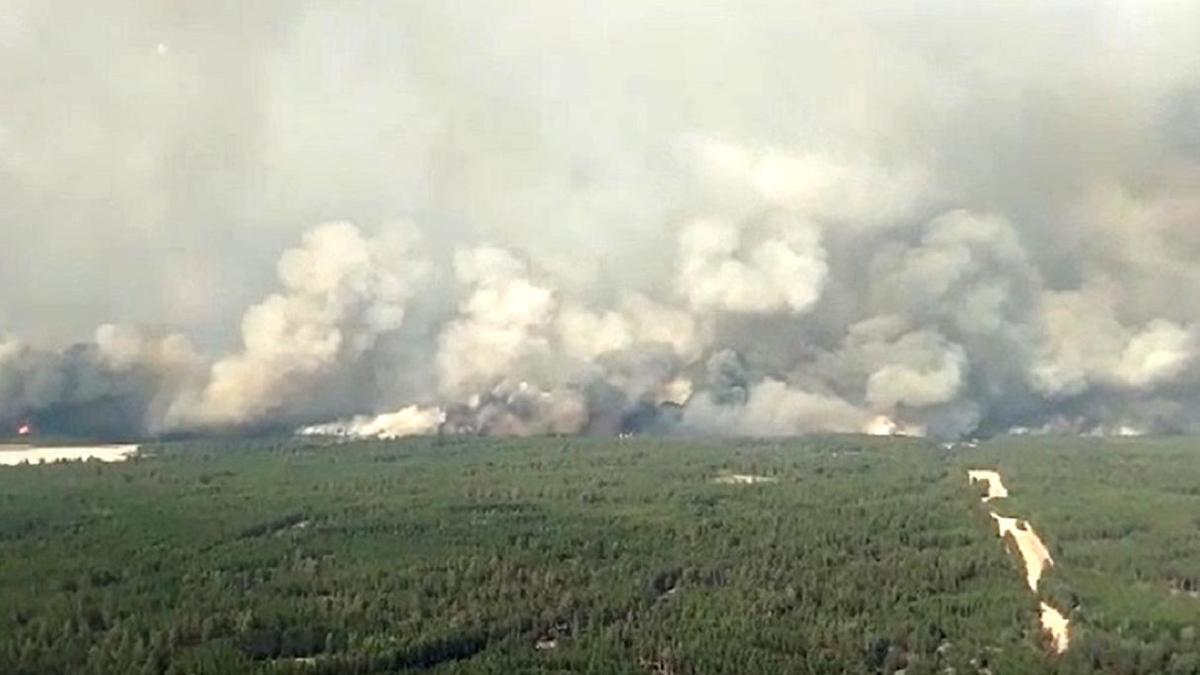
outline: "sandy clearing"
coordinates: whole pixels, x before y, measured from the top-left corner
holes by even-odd
[[[105,462],[115,462],[124,461],[137,452],[140,446],[130,445],[72,446],[49,447],[45,446],[10,446],[0,445],[0,466],[16,466],[24,464],[41,464],[62,461],[80,461],[93,459]]]
[[[1041,611],[1040,618],[1042,626],[1053,637],[1053,645],[1055,652],[1061,654],[1068,649],[1070,640],[1069,633],[1069,621],[1056,609],[1044,602],[1040,603]]]
[[[1025,563],[1027,580],[1030,589],[1036,592],[1039,581],[1045,569],[1054,564],[1048,549],[1028,522],[1015,518],[1002,517],[993,512],[990,516],[997,521],[1000,538],[1011,535],[1016,543]]]
[[[968,470],[968,478],[970,483],[981,482],[986,482],[988,485],[988,493],[981,501],[987,502],[993,499],[1006,498],[1010,494],[1004,485],[1000,475],[997,471],[991,470]]]
[[[1000,516],[992,510],[989,515],[996,521],[999,535],[1003,539],[1010,535],[1016,543],[1026,568],[1026,584],[1036,595],[1039,582],[1046,568],[1055,565],[1048,548],[1027,521],[1016,518]],[[1059,611],[1042,600],[1040,604],[1040,621],[1043,628],[1052,638],[1054,652],[1061,654],[1067,650],[1070,642],[1069,620]],[[987,502],[991,499],[1007,497],[1008,493],[998,472],[989,470],[969,470],[968,475],[969,482],[984,481],[989,484],[988,496],[981,501]]]
[[[773,477],[742,474],[734,474],[730,475],[719,476],[713,480],[714,483],[725,484],[756,484],[777,483],[778,479]]]

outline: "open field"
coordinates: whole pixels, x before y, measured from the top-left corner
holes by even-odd
[[[0,466],[17,466],[23,464],[33,464],[52,463],[61,461],[94,460],[109,462],[124,461],[135,453],[139,446],[131,444],[121,445],[53,446],[42,446],[7,444],[0,444]]]
[[[826,673],[1043,672],[1200,673],[1200,445],[1193,439],[1099,441],[1044,438],[1002,439],[971,448],[942,448],[911,438],[815,437],[773,441],[663,441],[648,439],[423,440],[326,444],[316,439],[200,442],[150,446],[129,462],[0,468],[0,673]],[[990,509],[1034,524],[1054,559],[1032,593],[1015,546],[1001,545]],[[1062,610],[1071,627],[1070,649],[1059,657],[1041,626],[1042,601]],[[967,482],[968,470],[997,470],[1009,495],[981,504],[988,487]]]

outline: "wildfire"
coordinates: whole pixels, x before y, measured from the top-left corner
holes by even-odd
[[[898,422],[885,415],[878,415],[872,419],[862,428],[862,432],[874,436],[915,436],[920,437],[926,435],[924,426]]]
[[[17,428],[17,434],[20,436],[30,436],[33,432],[33,427],[29,422],[25,422]]]

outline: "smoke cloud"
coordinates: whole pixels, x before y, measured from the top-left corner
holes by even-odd
[[[349,223],[330,223],[306,233],[300,246],[285,252],[278,262],[278,277],[284,289],[248,309],[242,321],[242,349],[213,363],[208,381],[198,391],[181,397],[169,411],[165,423],[168,428],[228,428],[259,422],[283,408],[289,400],[304,397],[325,378],[363,357],[381,335],[397,329],[404,323],[405,305],[425,267],[408,259],[409,240],[403,231],[388,230],[368,240]]]
[[[1200,211],[1200,6],[1170,1],[1056,0],[1032,6],[916,0],[880,10],[877,3],[552,1],[451,5],[310,0],[179,8],[145,0],[0,2],[0,152],[0,424],[82,435],[133,436],[300,428],[304,433],[393,437],[414,434],[789,434],[819,431],[923,434],[949,438],[1009,432],[1132,433],[1200,431],[1194,411],[1200,397]]]

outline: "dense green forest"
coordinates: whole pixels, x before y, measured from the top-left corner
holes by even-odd
[[[781,440],[455,439],[341,443],[293,439],[194,441],[149,446],[132,462],[0,468],[0,674],[270,673],[697,673],[1200,673],[1200,443],[1190,439],[1101,440],[1030,438],[942,447],[921,440],[833,436]],[[1038,598],[1024,586],[1022,564],[1002,544],[966,468],[1000,468],[1013,495],[993,507],[1031,520],[1057,559],[1041,588],[1072,620],[1072,647],[1064,656],[1053,656],[1038,622]],[[730,485],[719,480],[737,474],[766,477],[770,482]]]

